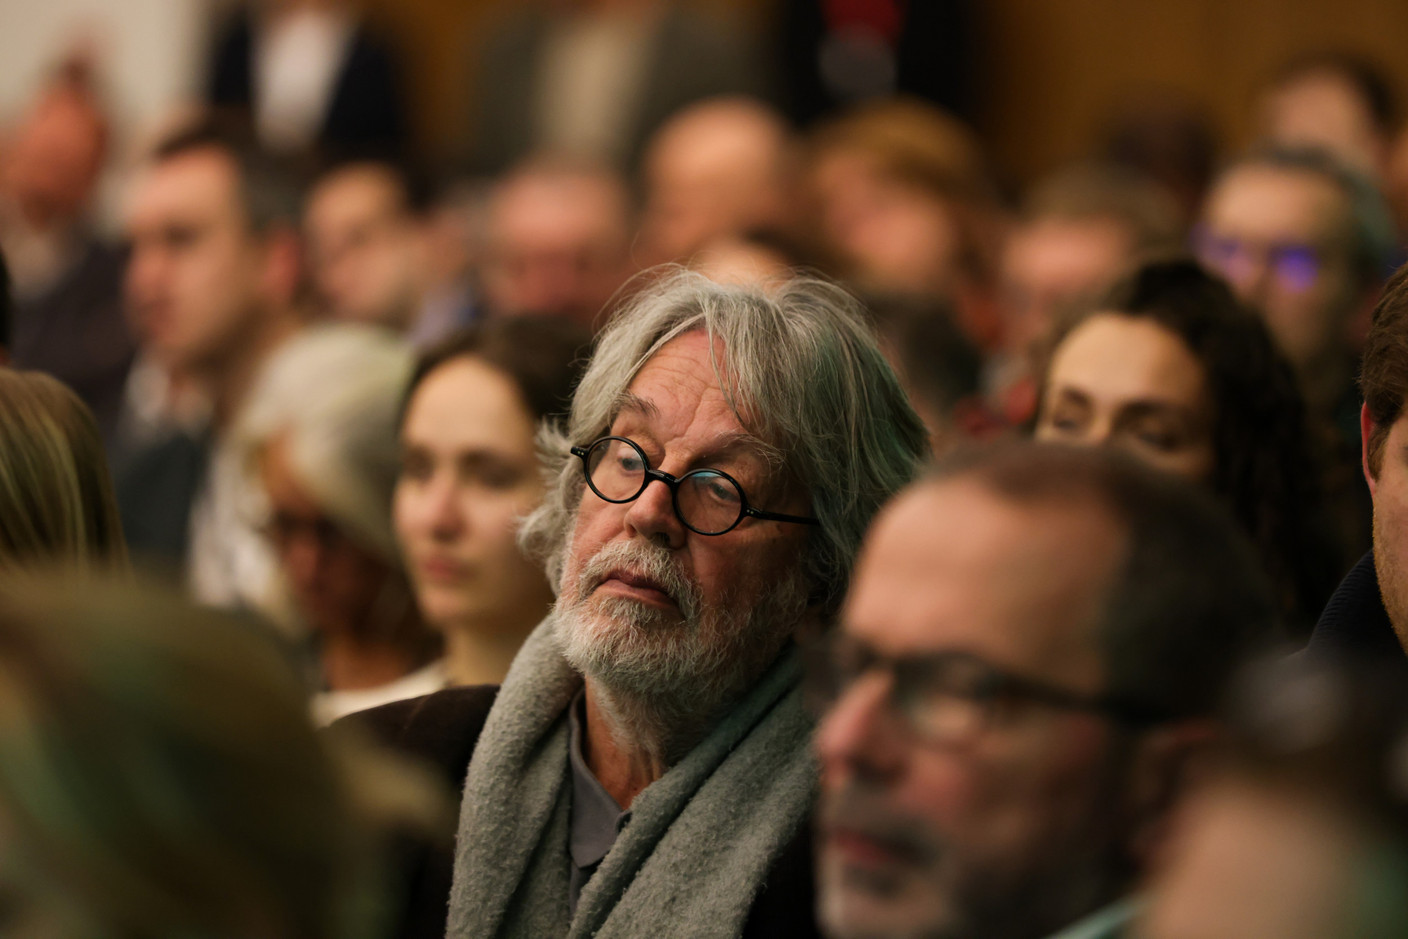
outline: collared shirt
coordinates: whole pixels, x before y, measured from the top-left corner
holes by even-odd
[[[569,765],[572,787],[570,818],[569,850],[573,864],[571,873],[569,906],[574,916],[581,892],[630,819],[630,811],[622,809],[590,770],[583,755],[583,738],[585,727],[585,692],[579,692],[568,709],[569,727]]]
[[[1050,939],[1117,939],[1124,934],[1126,928],[1141,911],[1144,904],[1136,897],[1127,897],[1110,904],[1047,938]]]

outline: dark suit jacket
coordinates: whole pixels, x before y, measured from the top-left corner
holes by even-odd
[[[125,536],[135,559],[180,571],[184,570],[189,548],[192,507],[205,480],[211,445],[208,436],[192,437],[180,432],[173,432],[165,438],[133,454],[124,457],[114,469],[114,485]]]
[[[1373,556],[1371,552],[1366,554],[1345,577],[1326,606],[1309,641],[1304,654],[1311,659],[1319,661],[1368,660],[1387,665],[1399,664],[1408,676],[1408,658],[1398,640],[1382,602]]]
[[[351,48],[334,85],[332,97],[316,143],[327,157],[392,157],[400,155],[406,146],[408,125],[400,66],[390,46],[360,24],[354,32]],[[252,126],[254,29],[247,12],[240,12],[218,36],[207,81],[208,103],[224,113],[236,115]]]
[[[671,3],[661,23],[645,73],[641,98],[627,128],[626,167],[636,166],[649,136],[674,112],[687,105],[715,95],[763,94],[766,84],[754,50],[736,36],[730,35],[684,4]],[[550,22],[544,13],[532,8],[504,21],[491,33],[480,55],[472,119],[474,139],[472,171],[497,175],[542,145],[535,137],[535,112],[538,72]]]
[[[354,714],[337,723],[362,727],[381,743],[432,765],[456,793],[463,791],[468,765],[498,688],[484,687],[454,688],[423,697],[394,703]],[[743,939],[807,939],[821,936],[814,920],[815,899],[811,829],[805,825],[773,867],[744,927]],[[396,935],[399,939],[442,939],[445,934],[448,902],[453,868],[453,832],[436,847],[421,843],[407,850],[403,865],[408,901]]]
[[[10,341],[11,363],[16,368],[46,371],[73,389],[92,410],[106,444],[113,445],[126,379],[136,349],[122,310],[122,281],[125,265],[124,253],[90,238],[84,243],[76,263],[42,294],[17,300],[14,306]]]

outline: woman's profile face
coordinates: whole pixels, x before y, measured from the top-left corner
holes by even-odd
[[[1057,346],[1048,372],[1036,432],[1036,439],[1080,445],[1118,447],[1157,468],[1202,484],[1210,483],[1217,463],[1213,434],[1216,413],[1204,369],[1180,337],[1154,321],[1113,313],[1100,313],[1083,321]]]
[[[409,401],[401,431],[402,465],[393,503],[395,528],[422,611],[429,622],[437,627],[472,622],[483,628],[503,620],[506,629],[516,626],[524,609],[535,604],[545,612],[551,596],[542,570],[519,551],[515,539],[518,520],[539,504],[544,492],[534,448],[535,422],[514,382],[499,370],[470,355],[444,361],[421,381]]]

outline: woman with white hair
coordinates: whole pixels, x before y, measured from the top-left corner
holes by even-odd
[[[395,425],[400,396],[413,364],[409,347],[390,334],[367,327],[338,325],[315,328],[284,344],[262,374],[242,421],[242,438],[265,495],[267,512],[264,528],[277,559],[290,614],[310,630],[316,650],[321,690],[313,702],[316,716],[325,723],[352,711],[442,688],[438,637],[424,625],[401,565],[391,525],[390,504],[399,465]]]

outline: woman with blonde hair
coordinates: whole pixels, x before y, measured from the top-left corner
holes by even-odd
[[[47,374],[0,368],[0,566],[61,561],[96,567],[126,566],[127,554],[106,457],[94,417],[75,393]]]
[[[400,901],[389,866],[390,834],[416,835],[445,811],[445,803],[427,781],[345,735],[316,733],[307,716],[305,687],[271,637],[224,613],[195,607],[173,594],[101,577],[52,576],[10,571],[0,581],[0,936],[21,937],[188,939],[383,939],[390,910]]]

